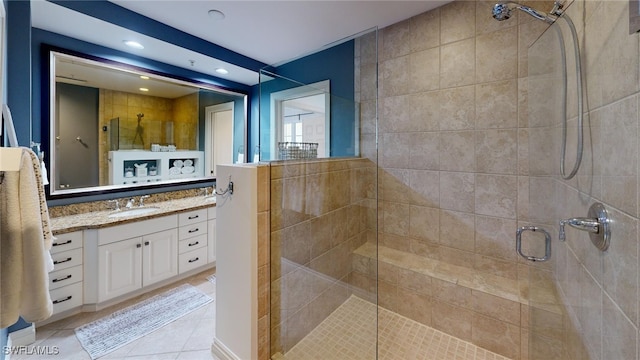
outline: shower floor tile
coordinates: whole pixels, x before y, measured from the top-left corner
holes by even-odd
[[[274,357],[274,359],[295,360],[326,360],[330,359],[351,360],[370,360],[376,358],[376,309],[379,310],[379,337],[378,360],[407,360],[411,359],[438,360],[508,360],[508,358],[478,347],[472,344],[449,335],[377,306],[356,296],[352,296],[346,301],[310,333],[283,356]]]

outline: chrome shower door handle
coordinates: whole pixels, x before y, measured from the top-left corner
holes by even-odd
[[[551,237],[549,233],[545,230],[536,226],[522,226],[517,229],[516,236],[516,250],[518,254],[527,260],[534,262],[543,262],[549,260],[551,253]],[[527,255],[522,252],[522,234],[524,231],[541,232],[545,235],[545,254],[543,258]]]

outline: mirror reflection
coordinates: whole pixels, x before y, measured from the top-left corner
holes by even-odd
[[[189,181],[213,177],[216,164],[244,161],[246,114],[246,95],[160,76],[110,62],[106,63],[58,52],[51,52],[52,79],[51,120],[51,138],[56,140],[51,143],[51,194],[62,194],[94,190]]]

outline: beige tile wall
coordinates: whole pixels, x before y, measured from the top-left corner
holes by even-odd
[[[491,16],[492,1],[455,1],[442,7],[382,29],[379,44],[380,65],[379,132],[379,245],[476,271],[477,276],[499,277],[512,284],[528,279],[530,266],[519,259],[514,250],[516,228],[530,220],[527,216],[529,193],[529,161],[527,95],[528,79],[527,48],[547,26],[515,12],[509,21],[497,22]],[[501,300],[488,293],[478,292],[438,279],[441,286],[454,286],[466,294],[445,298],[416,290],[428,286],[429,277],[414,277],[407,283],[388,281],[391,275],[384,272],[399,270],[379,266],[379,300],[407,316],[514,359],[527,358],[528,323],[520,319],[528,312],[520,309],[520,303],[510,303],[515,310],[508,320],[494,314],[484,314],[481,303],[501,304]],[[549,2],[530,1],[527,5],[549,10]],[[550,277],[551,263],[539,266]],[[413,304],[410,311],[401,309],[407,302]]]
[[[529,118],[531,129],[528,140],[530,145],[531,195],[540,194],[541,200],[529,202],[529,211],[541,219],[543,214],[552,214],[555,220],[586,215],[590,205],[595,202],[604,202],[612,219],[612,237],[610,249],[602,254],[592,245],[587,234],[573,229],[568,230],[566,243],[554,242],[556,260],[554,274],[566,311],[563,336],[550,336],[543,329],[533,329],[532,351],[543,351],[552,343],[562,348],[562,359],[638,359],[639,293],[638,238],[639,196],[638,161],[639,157],[638,118],[640,48],[638,34],[628,34],[628,1],[576,1],[567,9],[578,30],[586,85],[584,128],[585,141],[583,162],[576,178],[566,181],[557,177],[557,154],[561,143],[559,115],[553,112],[548,95],[554,91],[543,84],[553,72],[553,61],[557,62],[559,52],[554,48],[555,36],[544,36],[528,61],[536,70],[536,80],[531,77],[529,102],[535,110]],[[576,105],[575,90],[571,90],[570,116],[567,152],[567,168],[571,168],[575,157],[576,135]],[[544,148],[553,149],[553,154],[542,153],[535,161],[533,154]],[[575,80],[575,75],[569,75],[569,85]]]
[[[120,117],[121,137],[125,136],[131,143],[137,124],[137,113],[145,114],[141,123],[144,128],[143,137],[145,146],[148,151],[152,142],[158,142],[162,144],[168,143],[163,126],[165,121],[174,121],[174,144],[181,149],[196,149],[197,144],[198,116],[198,98],[197,93],[174,99],[169,99],[110,90],[100,89],[99,96],[99,109],[100,129],[104,126],[110,127],[110,119]],[[100,185],[108,185],[108,157],[110,132],[99,131],[99,140]]]
[[[270,219],[271,241],[270,254],[271,268],[271,309],[271,354],[285,353],[329,315],[355,291],[349,284],[353,250],[366,242],[368,226],[376,221],[368,221],[367,217],[374,214],[375,203],[369,190],[375,189],[375,166],[367,159],[343,159],[337,160],[323,159],[307,162],[283,162],[271,164],[271,215]]]

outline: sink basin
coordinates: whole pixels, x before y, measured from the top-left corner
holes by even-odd
[[[112,213],[112,214],[108,215],[108,217],[113,218],[119,218],[123,217],[136,216],[148,214],[156,211],[160,209],[156,207],[140,207],[142,208],[138,208],[128,209]]]

